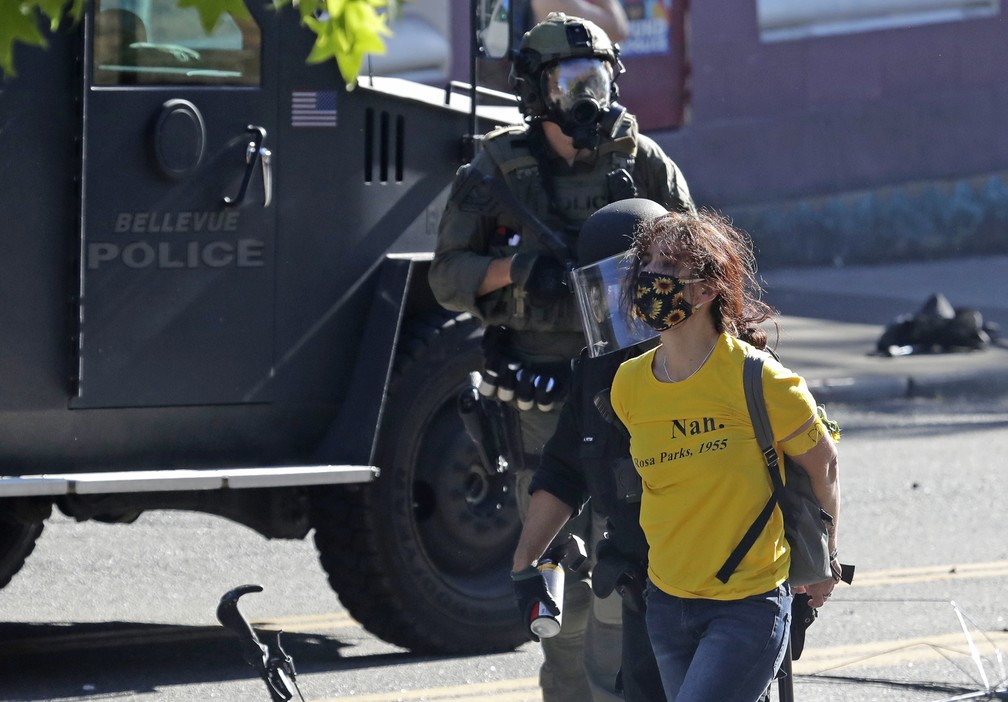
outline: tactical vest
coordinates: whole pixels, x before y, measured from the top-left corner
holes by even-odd
[[[613,139],[604,141],[598,148],[595,166],[589,170],[553,175],[554,192],[552,200],[544,185],[539,162],[530,147],[528,128],[512,126],[498,128],[487,134],[483,142],[483,151],[494,164],[511,191],[533,214],[562,236],[573,254],[576,250],[576,238],[579,228],[590,215],[610,202],[634,196],[633,172],[637,151],[637,125],[634,116],[625,114]],[[485,301],[483,318],[487,323],[504,325],[518,331],[539,331],[583,333],[573,295],[547,307],[534,307],[517,286],[508,286]],[[528,251],[549,255],[547,247],[530,231],[518,221],[502,215],[498,222],[499,227],[508,233],[508,245],[491,245],[489,254],[502,257]]]

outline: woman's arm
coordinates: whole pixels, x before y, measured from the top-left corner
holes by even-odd
[[[834,442],[827,432],[822,431],[819,440],[811,449],[801,454],[789,456],[809,474],[812,489],[822,508],[833,517],[833,523],[828,529],[830,554],[837,554],[837,533],[839,521],[840,493],[838,455]],[[833,578],[808,586],[804,589],[811,598],[810,606],[817,607],[822,606],[831,593],[836,582]],[[814,424],[822,426],[813,419],[791,436],[796,436],[809,430]],[[839,572],[839,564],[835,557],[832,562],[834,572]]]

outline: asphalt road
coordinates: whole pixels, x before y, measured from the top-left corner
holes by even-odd
[[[983,678],[969,654],[968,644],[952,602],[958,604],[985,657],[988,686],[1005,686],[1005,664],[990,657],[993,641],[1003,648],[1008,646],[1005,630],[1008,611],[1003,596],[1008,570],[1008,550],[1000,513],[1008,478],[1002,469],[1008,450],[1008,405],[1002,401],[986,405],[899,401],[869,412],[837,411],[847,435],[840,443],[843,493],[841,556],[859,567],[854,586],[840,588],[808,633],[807,652],[796,664],[796,699],[853,701],[898,700],[940,700],[984,687]]]
[[[160,511],[143,515],[134,525],[79,524],[59,516],[52,520],[24,569],[0,595],[0,700],[267,701],[265,689],[241,661],[236,638],[216,624],[214,613],[220,595],[237,585],[259,583],[265,591],[242,598],[242,612],[268,629],[283,628],[285,646],[298,665],[300,690],[312,702],[488,699],[515,702],[540,699],[535,680],[540,654],[532,643],[510,653],[484,657],[420,658],[371,637],[341,610],[317,562],[311,542],[267,541],[245,528],[212,516]],[[865,702],[940,700],[1006,684],[1005,664],[993,655],[994,645],[1008,649],[1008,610],[1003,597],[1008,569],[1008,547],[1000,513],[1008,485],[1008,400],[953,404],[904,400],[870,408],[834,407],[846,433],[840,444],[843,476],[842,557],[859,567],[854,586],[840,588],[808,633],[807,650],[796,666],[795,699]],[[975,638],[983,675],[973,659],[952,601]]]

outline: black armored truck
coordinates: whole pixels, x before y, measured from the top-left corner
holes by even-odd
[[[478,112],[476,90],[441,89],[393,78],[364,77],[349,91],[333,64],[306,64],[314,38],[294,13],[249,0],[247,18],[224,15],[210,34],[200,30],[196,10],[172,0],[93,0],[77,25],[47,34],[48,48],[18,50],[16,74],[0,84],[0,587],[20,569],[54,509],[75,519],[129,524],[147,509],[193,510],[227,517],[271,538],[313,538],[333,589],[355,620],[386,641],[422,652],[479,652],[509,649],[526,639],[514,610],[507,572],[520,525],[504,474],[485,468],[457,413],[458,399],[480,361],[478,321],[441,310],[427,286],[427,266],[445,196],[472,135],[519,117],[515,107]]]

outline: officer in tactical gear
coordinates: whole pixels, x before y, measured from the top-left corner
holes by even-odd
[[[609,389],[619,364],[657,344],[656,333],[621,319],[620,305],[608,305],[606,297],[590,294],[600,288],[582,289],[580,281],[599,281],[601,289],[620,289],[619,279],[601,280],[604,276],[578,275],[578,297],[587,336],[605,341],[583,351],[574,366],[568,399],[560,413],[557,429],[546,445],[530,485],[531,499],[513,562],[514,571],[525,575],[515,581],[518,600],[542,598],[541,575],[536,583],[534,563],[570,518],[579,513],[588,499],[595,518],[605,523],[606,538],[596,543],[592,585],[596,595],[604,598],[616,590],[622,597],[622,653],[620,683],[627,702],[664,702],[665,696],[644,620],[643,588],[649,547],[639,523],[641,482],[630,458],[628,433],[616,417],[609,402]],[[579,259],[590,263],[621,254],[629,247],[634,232],[640,224],[667,214],[665,207],[646,199],[629,199],[605,206],[590,217],[581,230],[578,245]],[[632,329],[628,335],[594,333],[595,329]]]
[[[523,516],[529,501],[528,486],[542,448],[554,431],[571,364],[586,343],[567,276],[577,262],[578,229],[592,213],[609,203],[638,196],[653,200],[670,210],[695,211],[683,174],[652,140],[638,132],[635,118],[618,103],[617,79],[623,71],[618,48],[599,27],[583,19],[555,13],[526,33],[513,57],[510,80],[526,124],[499,128],[485,135],[479,154],[459,171],[441,222],[428,280],[437,299],[445,308],[474,313],[487,327],[484,344],[488,365],[483,371],[486,393],[501,403],[508,444],[516,447],[505,459],[515,475],[519,511]],[[615,673],[611,652],[618,649],[618,610],[609,616],[609,636],[615,635],[616,646],[583,647],[586,628],[597,620],[603,605],[593,603],[587,579],[568,576],[561,634],[543,642],[544,663],[540,679],[545,701],[599,699],[617,699],[610,690]],[[534,403],[514,390],[528,387],[528,379],[533,378]],[[591,544],[591,524],[574,525]],[[586,510],[581,522],[588,522],[591,511]]]

